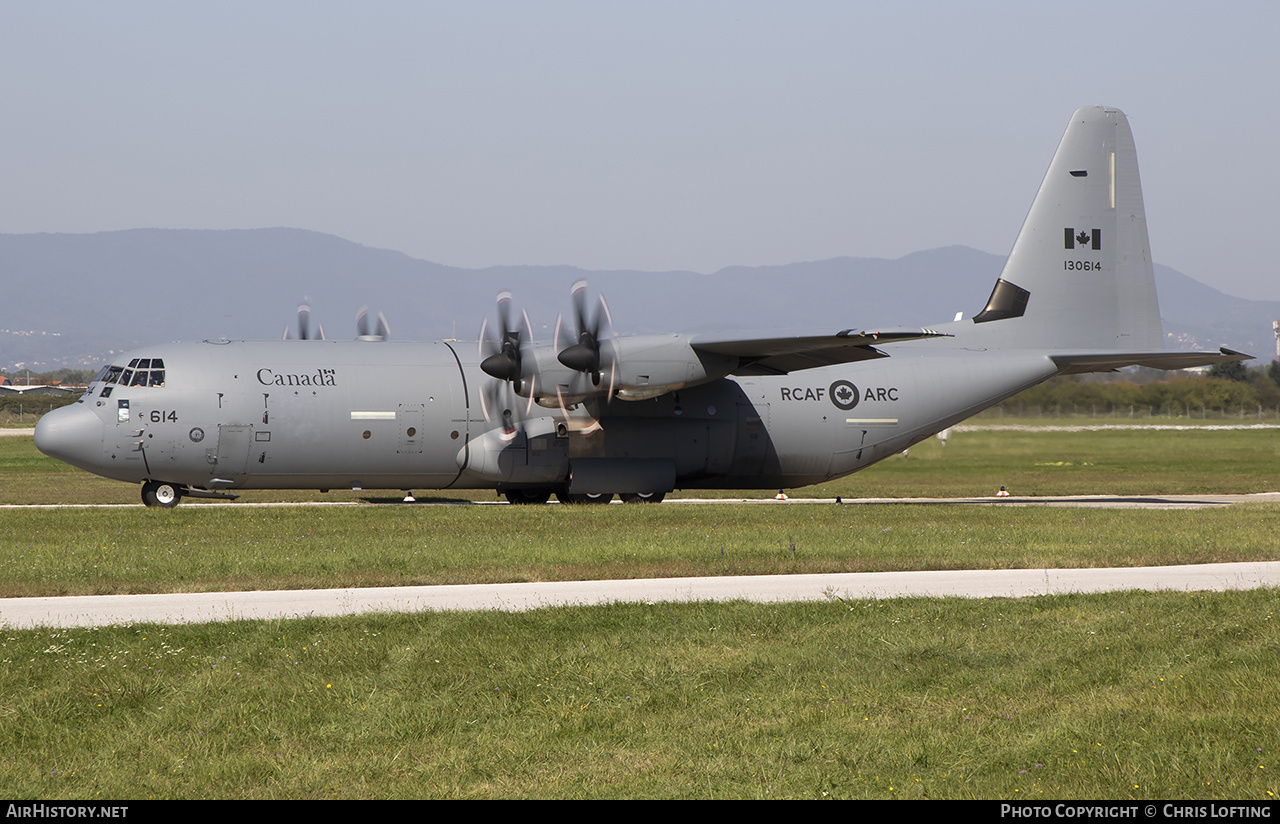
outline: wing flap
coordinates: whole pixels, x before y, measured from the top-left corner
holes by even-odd
[[[740,358],[740,365],[731,374],[742,376],[751,375],[778,375],[806,369],[887,357],[876,345],[889,344],[897,342],[952,336],[935,330],[922,329],[892,329],[881,331],[842,330],[834,333],[814,334],[813,330],[779,331],[765,337],[748,337],[732,333],[712,333],[696,335],[689,343],[694,350],[710,354]]]

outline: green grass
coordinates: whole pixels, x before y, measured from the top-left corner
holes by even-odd
[[[99,479],[38,454],[29,438],[0,438],[0,499],[44,503],[99,497],[135,504],[121,509],[9,510],[0,524],[0,595],[13,596],[325,587],[806,572],[1168,564],[1275,558],[1274,507],[1259,506],[1189,512],[926,506],[775,506],[446,507],[412,506],[260,509],[235,505],[146,511],[136,504],[136,486]],[[794,493],[807,496],[990,495],[1003,482],[1016,494],[1125,494],[1258,491],[1274,489],[1280,437],[1268,431],[1066,433],[985,431],[957,433],[945,447],[934,439],[851,478]],[[245,500],[359,498],[355,493],[249,491]],[[479,491],[475,497],[494,501],[493,492]]]
[[[1014,495],[1151,494],[1250,493],[1280,490],[1280,432],[1273,430],[1185,431],[1151,430],[1117,430],[1070,432],[981,430],[953,433],[945,446],[932,438],[910,449],[908,457],[894,457],[850,477],[804,490],[802,494],[903,497],[926,495],[953,497],[993,495],[1004,484]]]
[[[994,495],[1002,484],[1016,495],[1249,493],[1280,490],[1280,432],[1273,430],[1192,431],[1126,430],[1083,432],[1008,431],[979,430],[953,433],[945,447],[933,437],[911,449],[906,457],[896,456],[852,476],[788,493],[816,497],[962,497]],[[71,503],[139,503],[138,486],[99,478],[39,454],[30,437],[0,437],[0,504]],[[358,501],[380,493],[246,490],[244,501]],[[494,501],[498,496],[488,490],[417,490],[419,496]],[[703,497],[767,496],[764,490],[676,492]]]
[[[1216,594],[1128,593],[979,602],[923,599],[778,605],[666,604],[546,609],[528,613],[439,614],[3,633],[0,689],[7,698],[0,719],[0,793],[12,798],[645,798],[773,798],[1232,799],[1273,800],[1278,788],[1280,639],[1273,591]]]
[[[908,599],[792,604],[625,604],[501,613],[443,613],[196,625],[0,632],[0,796],[15,798],[730,798],[1275,799],[1280,741],[1278,593],[1260,590],[1224,593],[1119,593],[1012,600]],[[898,505],[256,508],[183,506],[175,509],[6,510],[0,523],[0,595],[23,595],[898,569],[1133,565],[1277,558],[1275,504],[1185,511],[1096,510],[954,505]],[[1277,433],[975,433],[956,433],[945,448],[931,440],[860,475],[796,495],[991,495],[1002,482],[1017,494],[1240,492],[1276,489]],[[31,503],[137,501],[136,487],[93,478],[36,454],[28,437],[0,439],[0,498]],[[249,492],[246,499],[322,498],[318,493]]]
[[[1190,511],[1111,510],[942,505],[845,506],[812,504],[754,507],[710,503],[698,506],[522,507],[189,507],[166,511],[131,508],[84,510],[10,510],[0,524],[0,596],[19,596],[476,583],[490,582],[939,569],[1035,568],[1157,565],[1280,558],[1273,531],[1279,506],[1262,504]]]

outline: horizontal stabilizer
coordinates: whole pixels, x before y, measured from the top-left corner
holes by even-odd
[[[1140,366],[1164,370],[1191,368],[1252,359],[1254,357],[1222,347],[1217,353],[1202,351],[1109,352],[1103,353],[1055,354],[1051,358],[1059,368],[1059,374],[1064,375],[1110,371],[1129,366]]]

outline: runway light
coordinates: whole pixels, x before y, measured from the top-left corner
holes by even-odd
[[[1003,484],[997,494],[997,497],[1008,497],[1009,493],[1006,488]]]

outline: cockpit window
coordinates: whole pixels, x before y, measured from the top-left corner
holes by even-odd
[[[163,358],[135,359],[130,360],[128,367],[113,365],[105,367],[94,380],[110,385],[149,387],[163,387],[165,383],[165,372]]]

